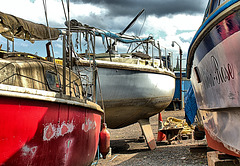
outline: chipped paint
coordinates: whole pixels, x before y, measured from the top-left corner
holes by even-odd
[[[55,128],[53,124],[50,123],[50,124],[45,127],[44,128],[43,140],[46,141],[48,141],[52,139],[55,135],[56,128]]]
[[[92,121],[89,119],[85,121],[86,122],[82,124],[82,130],[86,132],[87,132],[92,129],[94,130],[96,127],[96,122],[94,121]]]
[[[72,132],[74,128],[73,120],[71,123],[67,123],[63,121],[62,123],[57,125],[55,124],[50,123],[50,124],[45,125],[44,129],[43,138],[44,141],[48,141],[52,139],[53,138],[57,138],[61,136],[65,136],[64,135]]]
[[[67,161],[68,161],[71,150],[72,145],[73,143],[73,139],[69,139],[65,141],[65,165]]]
[[[29,147],[26,145],[22,148],[22,154],[23,156],[27,156],[31,158],[33,158],[35,155],[38,147],[37,146]]]
[[[71,123],[67,123],[67,124],[64,122],[63,121],[61,125],[58,125],[56,135],[56,137],[62,136],[68,133],[71,133],[72,132],[74,128],[73,121]]]

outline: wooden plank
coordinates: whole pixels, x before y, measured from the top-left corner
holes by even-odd
[[[138,120],[138,122],[139,123],[142,130],[142,132],[144,135],[147,142],[147,144],[149,148],[150,149],[152,150],[156,148],[156,141],[155,141],[151,126],[149,120],[150,119],[142,119]]]

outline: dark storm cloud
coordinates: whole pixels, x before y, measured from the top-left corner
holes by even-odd
[[[181,13],[190,14],[196,14],[203,13],[205,8],[206,8],[206,4],[207,0],[72,0],[72,2],[77,3],[87,3],[100,6],[109,10],[110,11],[109,15],[114,16],[133,16],[137,14],[140,10],[144,8],[146,11],[147,15],[155,15],[159,17],[171,14],[177,14]]]
[[[187,14],[192,15],[201,14],[203,15],[207,4],[207,0],[72,0],[70,1],[76,4],[90,4],[104,9],[108,12],[102,15],[97,15],[92,13],[87,17],[79,16],[79,18],[74,18],[81,22],[96,27],[114,32],[121,32],[131,21],[143,8],[145,11],[138,19],[134,26],[129,29],[126,33],[133,33],[138,35],[144,22],[144,19],[148,16],[153,15],[159,18],[163,16],[171,17],[176,14]]]

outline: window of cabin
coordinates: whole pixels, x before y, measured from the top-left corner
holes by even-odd
[[[213,0],[212,3],[211,8],[211,12],[210,10],[211,13],[217,8],[219,4],[219,0]]]
[[[47,71],[46,74],[46,76],[47,84],[50,90],[59,92],[60,91],[61,83],[60,79],[57,75],[57,74],[51,71]]]
[[[75,82],[73,83],[74,93],[76,97],[80,97],[80,92],[78,84]]]
[[[204,18],[203,22],[207,17],[208,17],[210,5],[210,1],[209,0],[207,7],[205,11]]]
[[[194,71],[195,71],[198,83],[199,83],[203,82],[201,80],[199,69],[196,67],[194,67]]]

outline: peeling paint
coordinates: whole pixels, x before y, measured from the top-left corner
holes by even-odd
[[[38,147],[37,146],[29,147],[26,145],[22,148],[22,154],[23,156],[27,156],[31,158],[33,158],[35,155]]]
[[[61,125],[58,125],[56,135],[57,137],[62,136],[68,133],[71,133],[73,131],[74,127],[73,122],[67,124],[64,122],[63,121]]]
[[[60,124],[58,124],[58,125],[50,123],[50,124],[45,125],[44,129],[43,138],[44,141],[48,141],[52,139],[53,138],[57,138],[61,136],[65,136],[64,135],[72,132],[74,128],[73,120],[71,123],[67,123],[63,121],[60,126]]]
[[[65,141],[65,163],[68,161],[71,150],[72,144],[73,144],[73,140],[71,139],[69,139]]]
[[[82,130],[86,132],[87,132],[92,129],[95,129],[96,127],[96,122],[95,121],[91,121],[89,118],[86,122],[85,120],[85,123],[82,124]]]
[[[44,128],[43,140],[46,141],[47,140],[48,141],[52,139],[55,135],[55,133],[56,129],[53,124],[50,123],[50,124],[45,127]]]

